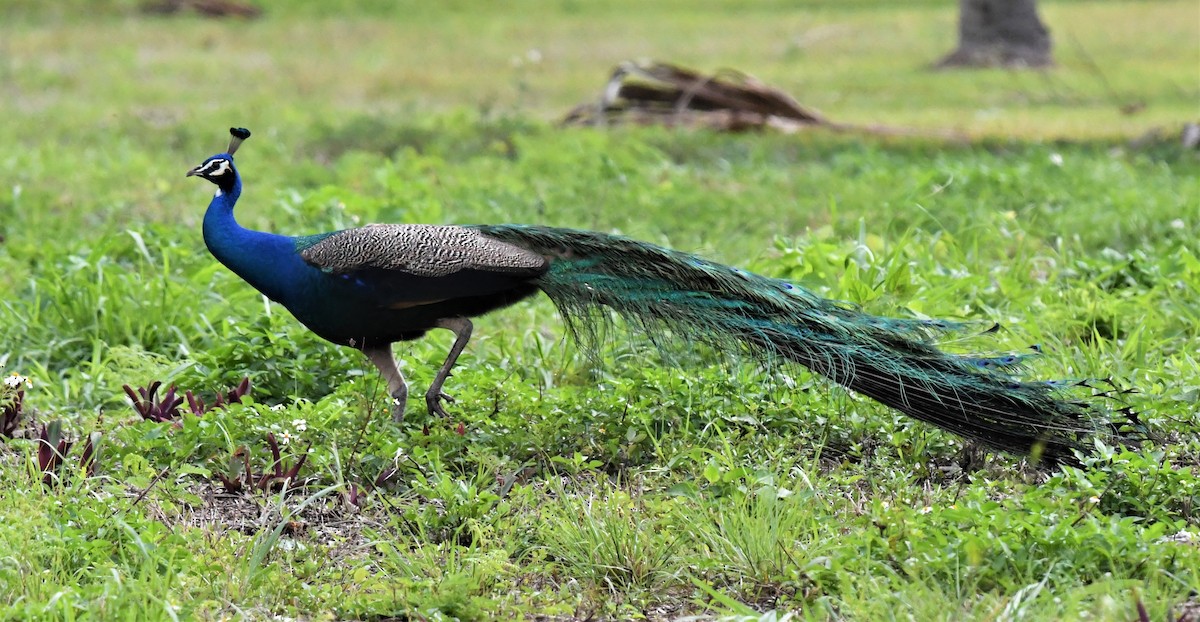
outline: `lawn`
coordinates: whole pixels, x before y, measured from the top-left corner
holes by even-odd
[[[1056,39],[1057,68],[1046,71],[933,72],[927,66],[954,46],[955,3],[809,2],[291,3],[250,21],[146,16],[130,1],[14,2],[0,10],[0,142],[0,373],[0,509],[0,619],[550,619],[1073,620],[1198,619],[1200,582],[1200,156],[1180,149],[1173,133],[1199,113],[1200,12],[1193,2],[1046,2],[1042,12]],[[657,344],[618,323],[594,352],[571,341],[552,304],[540,298],[482,318],[449,384],[451,420],[426,418],[422,396],[451,343],[444,330],[395,348],[414,390],[406,421],[392,423],[381,377],[359,353],[324,343],[210,257],[199,231],[212,188],[183,174],[225,146],[231,124],[255,131],[236,157],[247,187],[237,211],[244,226],[296,235],[377,222],[542,224],[622,233],[798,284],[880,315],[948,318],[1001,328],[949,337],[947,350],[1009,352],[1040,345],[1027,376],[1087,383],[1069,394],[1137,414],[1147,440],[1134,448],[1099,435],[1078,468],[1041,466],[946,434],[791,366],[748,362],[681,339]],[[643,57],[750,72],[837,121],[961,133],[969,142],[823,132],[722,134],[657,128],[565,129],[555,123],[572,105],[595,98],[616,62]],[[251,386],[236,404],[211,406],[248,376]],[[208,403],[161,403],[170,386]],[[160,381],[154,400],[129,398]]]

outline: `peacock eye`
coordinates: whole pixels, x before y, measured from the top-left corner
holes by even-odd
[[[210,178],[215,178],[223,176],[231,171],[231,165],[229,161],[225,159],[216,159],[208,162],[195,172],[199,175]]]
[[[212,164],[216,166],[211,175],[215,177],[224,175],[230,171],[231,166],[228,160],[220,159],[222,160],[215,160]]]

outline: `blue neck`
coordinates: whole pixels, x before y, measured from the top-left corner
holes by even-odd
[[[235,220],[233,210],[242,190],[242,184],[239,176],[230,187],[219,189],[210,203],[203,221],[203,236],[208,249],[219,261],[272,300],[287,304],[285,284],[292,282],[294,277],[306,267],[295,251],[293,238],[243,228]]]

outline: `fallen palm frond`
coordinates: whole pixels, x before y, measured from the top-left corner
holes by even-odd
[[[576,106],[562,120],[563,125],[598,126],[624,123],[706,128],[722,131],[742,131],[768,129],[791,133],[812,127],[890,135],[925,135],[954,139],[963,138],[958,134],[939,131],[925,131],[873,125],[863,126],[833,122],[817,112],[801,105],[792,96],[739,71],[726,69],[707,75],[666,62],[623,62],[614,69],[599,98]]]
[[[202,16],[213,18],[236,17],[246,19],[256,18],[262,15],[262,10],[258,7],[251,4],[234,0],[162,0],[147,3],[142,6],[142,12],[166,15],[193,12]]]

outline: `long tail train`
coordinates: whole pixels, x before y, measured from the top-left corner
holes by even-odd
[[[1091,402],[1072,398],[1053,382],[1018,380],[1013,374],[1021,363],[1021,356],[979,356],[947,354],[934,345],[935,338],[962,325],[945,321],[883,318],[866,314],[845,304],[824,299],[794,284],[745,272],[683,253],[617,236],[558,228],[504,225],[476,227],[484,234],[551,257],[551,268],[536,283],[553,300],[574,332],[585,336],[594,329],[596,308],[605,305],[650,332],[665,327],[686,331],[692,337],[724,344],[745,344],[753,353],[793,361],[838,384],[879,401],[910,416],[1003,451],[1034,454],[1051,463],[1075,463],[1075,452],[1098,427],[1098,414]]]

